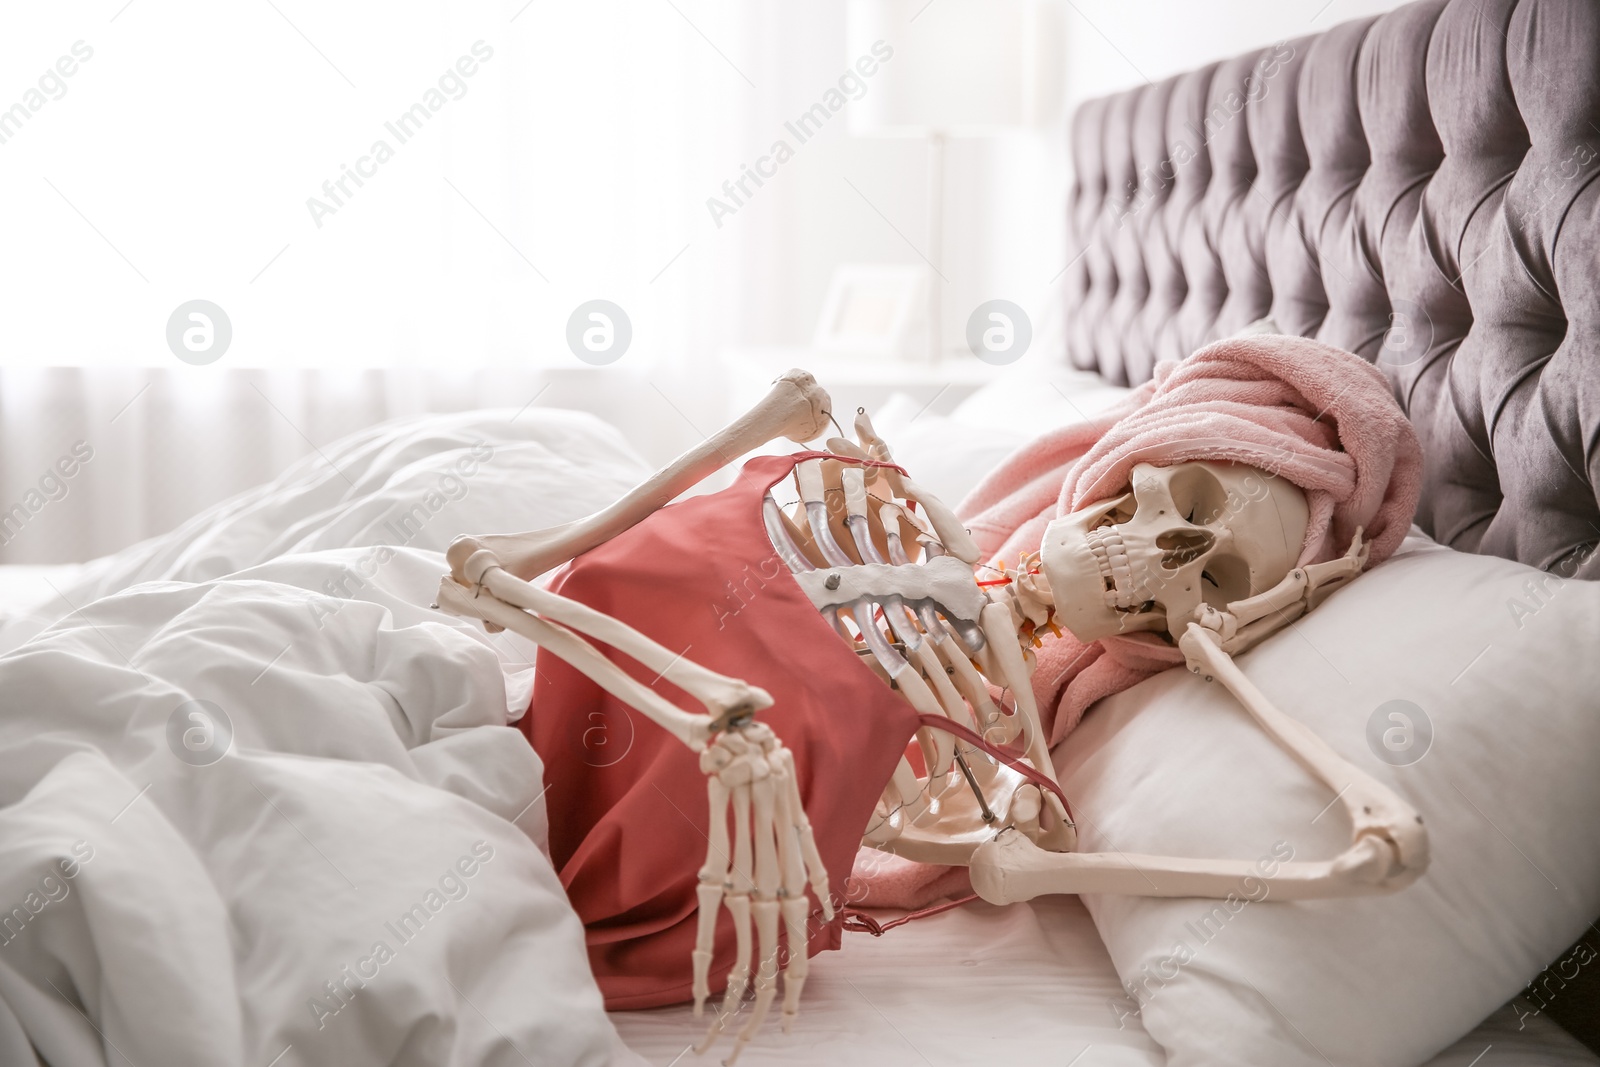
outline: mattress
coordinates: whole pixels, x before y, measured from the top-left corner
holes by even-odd
[[[1054,897],[1001,908],[978,902],[898,927],[879,937],[847,931],[842,950],[815,957],[794,1031],[785,1036],[772,1015],[760,1036],[741,1054],[740,1065],[861,1065],[865,1067],[934,1067],[1005,1064],[1017,1067],[1162,1067],[1166,1057],[1135,1016],[1087,911],[1076,897]],[[1600,1060],[1543,1016],[1519,1016],[1508,1005],[1426,1067],[1561,1067],[1600,1064]],[[685,1006],[611,1015],[627,1045],[657,1067],[721,1061],[732,1048],[726,1036],[710,1060],[698,1060],[690,1048],[705,1028]]]

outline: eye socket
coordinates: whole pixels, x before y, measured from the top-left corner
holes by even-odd
[[[1195,525],[1209,525],[1223,518],[1228,509],[1227,491],[1214,474],[1200,464],[1191,464],[1175,472],[1169,486],[1172,498],[1179,514],[1185,516],[1185,521]]]
[[[1125,524],[1133,518],[1137,508],[1137,503],[1133,493],[1128,493],[1108,502],[1104,505],[1106,510],[1089,525],[1088,529],[1096,529],[1108,526]]]
[[[1228,604],[1245,599],[1252,594],[1249,566],[1243,559],[1227,554],[1216,554],[1207,559],[1201,582],[1201,595],[1203,602],[1219,609],[1225,608]]]

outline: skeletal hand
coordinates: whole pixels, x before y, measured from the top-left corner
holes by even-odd
[[[700,871],[698,933],[693,959],[694,1012],[699,1018],[709,994],[709,977],[719,905],[725,905],[735,924],[736,955],[721,1006],[696,1052],[709,1049],[740,1007],[750,979],[752,911],[759,948],[753,1011],[726,1063],[731,1066],[762,1025],[775,996],[779,963],[778,924],[781,915],[786,934],[788,955],[784,976],[783,1027],[787,1033],[795,1017],[809,966],[807,921],[810,909],[805,892],[808,879],[828,921],[833,917],[828,881],[798,789],[792,756],[768,726],[748,720],[718,733],[700,757],[700,768],[707,774],[710,803],[710,843],[706,862]],[[734,826],[731,856],[729,848],[728,809],[732,805]]]

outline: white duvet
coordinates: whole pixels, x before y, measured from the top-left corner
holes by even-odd
[[[527,700],[532,647],[428,609],[450,537],[468,530],[513,530],[561,523],[605,505],[642,477],[643,464],[610,427],[575,413],[530,411],[416,420],[380,426],[300,464],[272,484],[222,505],[175,532],[82,568],[27,612],[0,618],[0,1014],[0,1064],[288,1067],[295,1064],[599,1064],[634,1058],[619,1045],[585,961],[581,929],[542,850],[546,826],[539,759],[507,720]]]

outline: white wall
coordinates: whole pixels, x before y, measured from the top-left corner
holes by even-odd
[[[1068,106],[1086,98],[1174,75],[1255,48],[1325,30],[1342,22],[1387,11],[1402,5],[1394,0],[1227,0],[1223,2],[1187,2],[1183,0],[1142,0],[1132,3],[1109,0],[1073,0],[1068,13],[1066,78]]]

